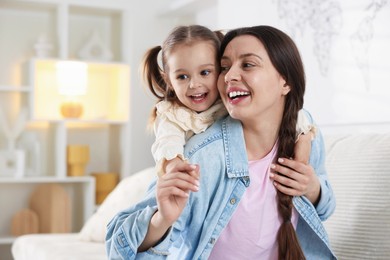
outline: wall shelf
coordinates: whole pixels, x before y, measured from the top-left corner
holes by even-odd
[[[98,121],[107,120],[107,123],[111,121],[120,122],[127,122],[129,117],[129,96],[130,74],[130,69],[128,65],[119,63],[85,62],[87,66],[88,81],[88,85],[86,89],[86,94],[77,98],[84,108],[80,119],[86,121]],[[68,97],[59,94],[56,78],[56,64],[64,60],[45,59],[47,60],[37,59],[33,59],[30,64],[30,78],[33,89],[30,102],[32,115],[32,120],[58,120],[64,118],[60,112],[60,105],[67,100]]]
[[[2,85],[1,87],[0,85],[0,92],[29,92],[31,91],[31,87],[29,86],[6,86]]]
[[[93,213],[95,209],[94,203],[90,203],[95,200],[95,179],[90,176],[86,176],[82,177],[74,177],[62,178],[48,177],[22,178],[18,179],[14,178],[0,178],[0,198],[12,198],[12,200],[0,199],[0,207],[2,210],[0,222],[0,244],[11,244],[15,238],[10,233],[11,222],[13,215],[21,209],[28,208],[29,199],[35,188],[42,184],[49,183],[57,184],[65,189],[70,198],[72,209],[72,232],[78,232],[84,223]]]
[[[12,236],[3,236],[5,237],[0,237],[0,245],[7,245],[12,244],[16,237]]]
[[[29,196],[36,186],[45,183],[55,183],[61,185],[71,197],[72,205],[72,232],[78,232],[84,223],[95,211],[95,179],[88,175],[93,172],[116,172],[123,176],[129,173],[129,137],[130,69],[128,64],[123,63],[122,45],[123,41],[123,15],[129,4],[126,0],[5,0],[0,2],[0,24],[12,24],[12,26],[1,26],[0,71],[0,106],[8,122],[13,125],[22,110],[28,109],[28,120],[24,131],[17,140],[17,148],[26,151],[25,175],[20,178],[4,175],[0,170],[0,257],[10,256],[10,247],[15,238],[11,236],[9,228],[12,216],[17,212],[28,205]],[[64,118],[59,111],[59,104],[65,99],[59,95],[55,77],[55,63],[68,60],[87,62],[89,83],[86,94],[82,99],[85,112],[78,118]],[[86,175],[81,177],[67,177],[66,150],[69,144],[87,145],[90,149],[90,160],[86,167]],[[112,60],[103,59],[98,55],[91,59],[80,58],[80,51],[86,44],[95,30],[101,37],[101,43],[112,52]],[[50,54],[38,57],[34,47],[41,35],[45,35],[52,48]],[[0,130],[0,150],[7,148],[5,134]],[[13,200],[3,200],[11,196]]]

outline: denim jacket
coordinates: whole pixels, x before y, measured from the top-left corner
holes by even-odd
[[[241,122],[228,117],[215,122],[206,132],[194,136],[187,143],[185,149],[185,155],[193,163],[199,164],[201,177],[199,191],[191,193],[187,204],[180,217],[157,245],[142,253],[137,253],[137,249],[144,239],[151,218],[157,209],[155,194],[155,182],[153,182],[145,199],[137,204],[117,214],[108,225],[106,240],[106,247],[109,259],[207,259],[211,252],[215,243],[224,227],[226,226],[250,182],[248,167],[248,161]],[[315,208],[306,197],[293,197],[293,203],[299,215],[297,227],[297,234],[302,248],[307,259],[337,259],[330,248],[327,234],[322,223],[332,214],[335,208],[335,199],[326,174],[325,165],[325,153],[322,135],[318,133],[312,143],[312,151],[310,157],[310,162],[319,178],[321,185],[321,195],[319,203]]]

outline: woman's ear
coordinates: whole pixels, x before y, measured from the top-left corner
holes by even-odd
[[[287,95],[291,90],[290,86],[286,83],[285,83],[282,88],[282,93],[283,95]]]

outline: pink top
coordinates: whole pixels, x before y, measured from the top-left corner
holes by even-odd
[[[209,259],[222,259],[226,260],[233,259],[278,259],[278,247],[276,239],[278,230],[281,223],[277,208],[277,192],[269,176],[270,172],[270,164],[272,163],[276,153],[276,145],[267,156],[259,160],[249,162],[250,185],[246,190],[237,208],[228,224],[222,232],[215,245],[212,251]],[[297,211],[293,208],[292,222],[295,228],[297,223]]]

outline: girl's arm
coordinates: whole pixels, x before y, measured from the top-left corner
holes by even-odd
[[[171,121],[163,115],[158,114],[155,121],[154,126],[154,130],[156,138],[154,143],[152,145],[151,151],[156,163],[156,169],[158,176],[162,176],[166,172],[166,168],[170,162],[173,164],[171,168],[172,168],[180,161],[184,161],[184,156],[183,156],[185,141],[186,140],[185,131],[178,125]]]
[[[298,116],[296,128],[296,142],[294,150],[294,158],[295,160],[303,163],[308,164],[311,151],[311,141],[315,138],[316,128],[313,123],[311,123],[303,110],[298,111]]]
[[[270,176],[278,190],[286,194],[293,196],[305,196],[316,208],[318,214],[322,220],[326,220],[334,211],[336,203],[332,188],[329,182],[325,167],[325,148],[323,139],[319,130],[315,137],[311,142],[310,164],[306,164],[298,161],[286,158],[280,158],[277,164],[271,166],[273,171],[282,173],[284,175],[272,174]],[[308,119],[314,126],[314,123],[309,113],[306,113]]]
[[[278,163],[287,167],[277,167],[276,165],[272,165],[273,169],[277,172],[281,173],[283,175],[274,174],[272,175],[275,185],[279,191],[292,196],[306,196],[314,206],[316,205],[320,196],[320,183],[313,169],[309,164],[309,159],[311,151],[311,143],[314,138],[315,132],[313,123],[311,123],[303,110],[299,110],[296,128],[296,143],[294,149],[294,159],[278,158]]]
[[[155,182],[151,186],[147,196],[144,200],[129,208],[118,213],[110,222],[107,227],[106,244],[106,248],[108,259],[135,259],[139,257],[158,259],[165,259],[168,254],[172,242],[169,233],[170,228],[174,222],[178,219],[187,203],[190,191],[197,192],[199,185],[199,166],[187,165],[185,167],[177,168],[161,177]]]

